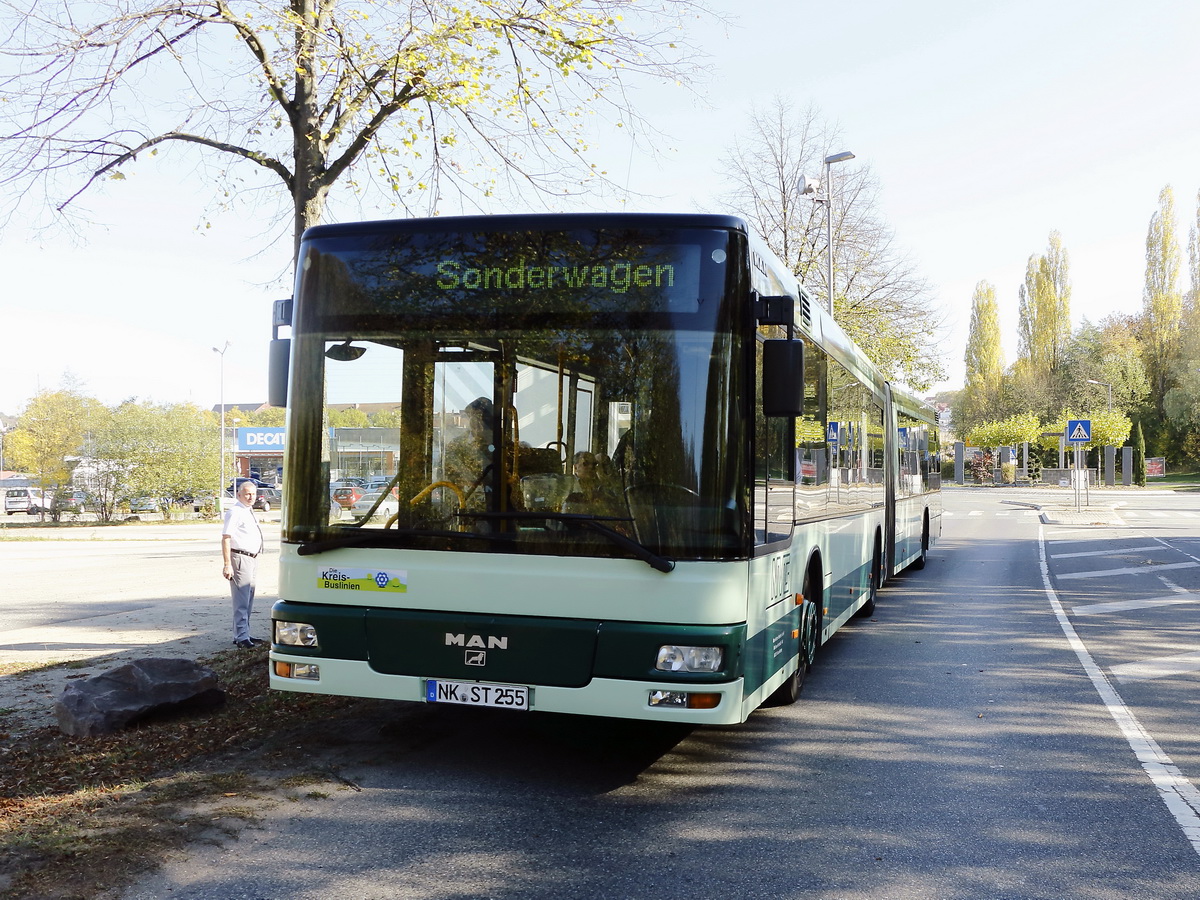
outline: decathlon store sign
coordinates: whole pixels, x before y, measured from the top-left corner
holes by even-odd
[[[246,427],[237,429],[237,452],[252,452],[282,453],[285,445],[285,429],[281,427],[275,428],[260,428]]]

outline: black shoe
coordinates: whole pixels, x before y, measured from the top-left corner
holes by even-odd
[[[248,639],[244,639],[235,642],[237,647],[241,649],[251,649],[255,646],[252,640]]]
[[[266,640],[257,638],[250,638],[251,644],[256,645],[266,645],[269,643]]]

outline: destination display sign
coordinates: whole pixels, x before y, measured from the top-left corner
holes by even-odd
[[[305,281],[325,295],[324,311],[327,315],[382,314],[409,317],[409,322],[459,315],[480,316],[494,314],[543,316],[552,321],[558,314],[607,313],[695,313],[722,300],[726,292],[728,234],[706,229],[653,232],[628,229],[615,231],[419,233],[383,236],[364,247],[361,241],[351,250],[335,238],[315,246],[302,263]]]
[[[602,262],[598,261],[563,264],[532,264],[523,258],[511,266],[470,266],[454,260],[443,260],[437,264],[437,287],[442,290],[518,290],[599,289],[623,295],[633,288],[673,289],[690,273],[685,261],[682,266],[672,262],[651,264],[631,261]]]

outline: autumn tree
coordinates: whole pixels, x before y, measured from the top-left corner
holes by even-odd
[[[45,490],[58,490],[69,485],[76,467],[84,455],[89,431],[102,408],[98,402],[80,392],[76,387],[69,385],[57,390],[41,391],[31,399],[17,421],[16,429],[5,437],[5,462],[16,469],[30,473],[39,487]]]
[[[977,447],[994,448],[1002,446],[1017,446],[1026,442],[1034,442],[1038,440],[1043,429],[1039,419],[1035,414],[1027,412],[1013,415],[1003,419],[982,422],[965,432],[967,444]]]
[[[888,376],[900,378],[919,391],[945,376],[934,336],[943,319],[935,307],[932,291],[902,250],[878,212],[878,182],[868,167],[839,164],[835,170],[836,186],[822,186],[819,203],[799,192],[803,175],[824,177],[824,158],[838,149],[839,132],[824,123],[815,107],[798,110],[790,101],[778,96],[768,106],[751,108],[748,125],[727,149],[721,164],[730,184],[721,198],[722,210],[740,214],[801,281],[817,288],[821,297],[832,295],[834,318]],[[825,212],[833,215],[834,285],[831,293],[827,282]]]
[[[1096,325],[1085,318],[1073,334],[1064,354],[1063,373],[1062,405],[1080,408],[1107,402],[1111,391],[1112,408],[1127,415],[1140,414],[1149,398],[1150,388],[1143,362],[1140,344],[1136,336],[1136,322],[1130,317],[1114,313]]]
[[[221,194],[238,198],[257,197],[272,182],[286,191],[296,245],[304,228],[320,221],[331,189],[338,181],[381,187],[402,207],[432,210],[448,195],[495,191],[501,180],[555,195],[597,174],[588,160],[585,123],[589,114],[606,115],[616,127],[639,124],[624,90],[635,76],[686,82],[696,70],[697,54],[676,38],[686,16],[704,10],[699,0],[537,0],[463,0],[454,4],[416,0],[104,0],[83,5],[69,0],[0,0],[8,25],[3,51],[10,61],[1,115],[8,125],[0,139],[0,173],[11,197],[42,190],[53,208],[66,212],[85,191],[130,171],[141,157],[171,148],[195,147],[207,161],[222,161],[214,179]]]
[[[956,429],[965,434],[979,423],[995,419],[1000,411],[1004,372],[998,304],[994,287],[985,280],[977,284],[972,300],[972,310],[967,345],[964,357],[965,369],[965,383],[955,411]]]
[[[98,431],[93,440],[93,454],[96,473],[96,489],[121,499],[145,496],[167,501],[212,491],[219,481],[218,425],[213,415],[189,403],[160,405],[146,402],[129,401],[114,408],[104,428]]]

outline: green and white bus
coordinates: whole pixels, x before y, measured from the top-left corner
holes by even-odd
[[[822,643],[855,616],[872,613],[881,583],[906,566],[922,567],[941,526],[939,449],[933,410],[892,387],[740,218],[719,215],[575,214],[438,218],[317,226],[303,235],[293,300],[277,303],[272,359],[272,402],[288,406],[279,601],[272,608],[271,686],[283,690],[702,724],[739,723],[766,700],[794,701]],[[332,487],[371,478],[375,486],[349,510],[330,501]]]

